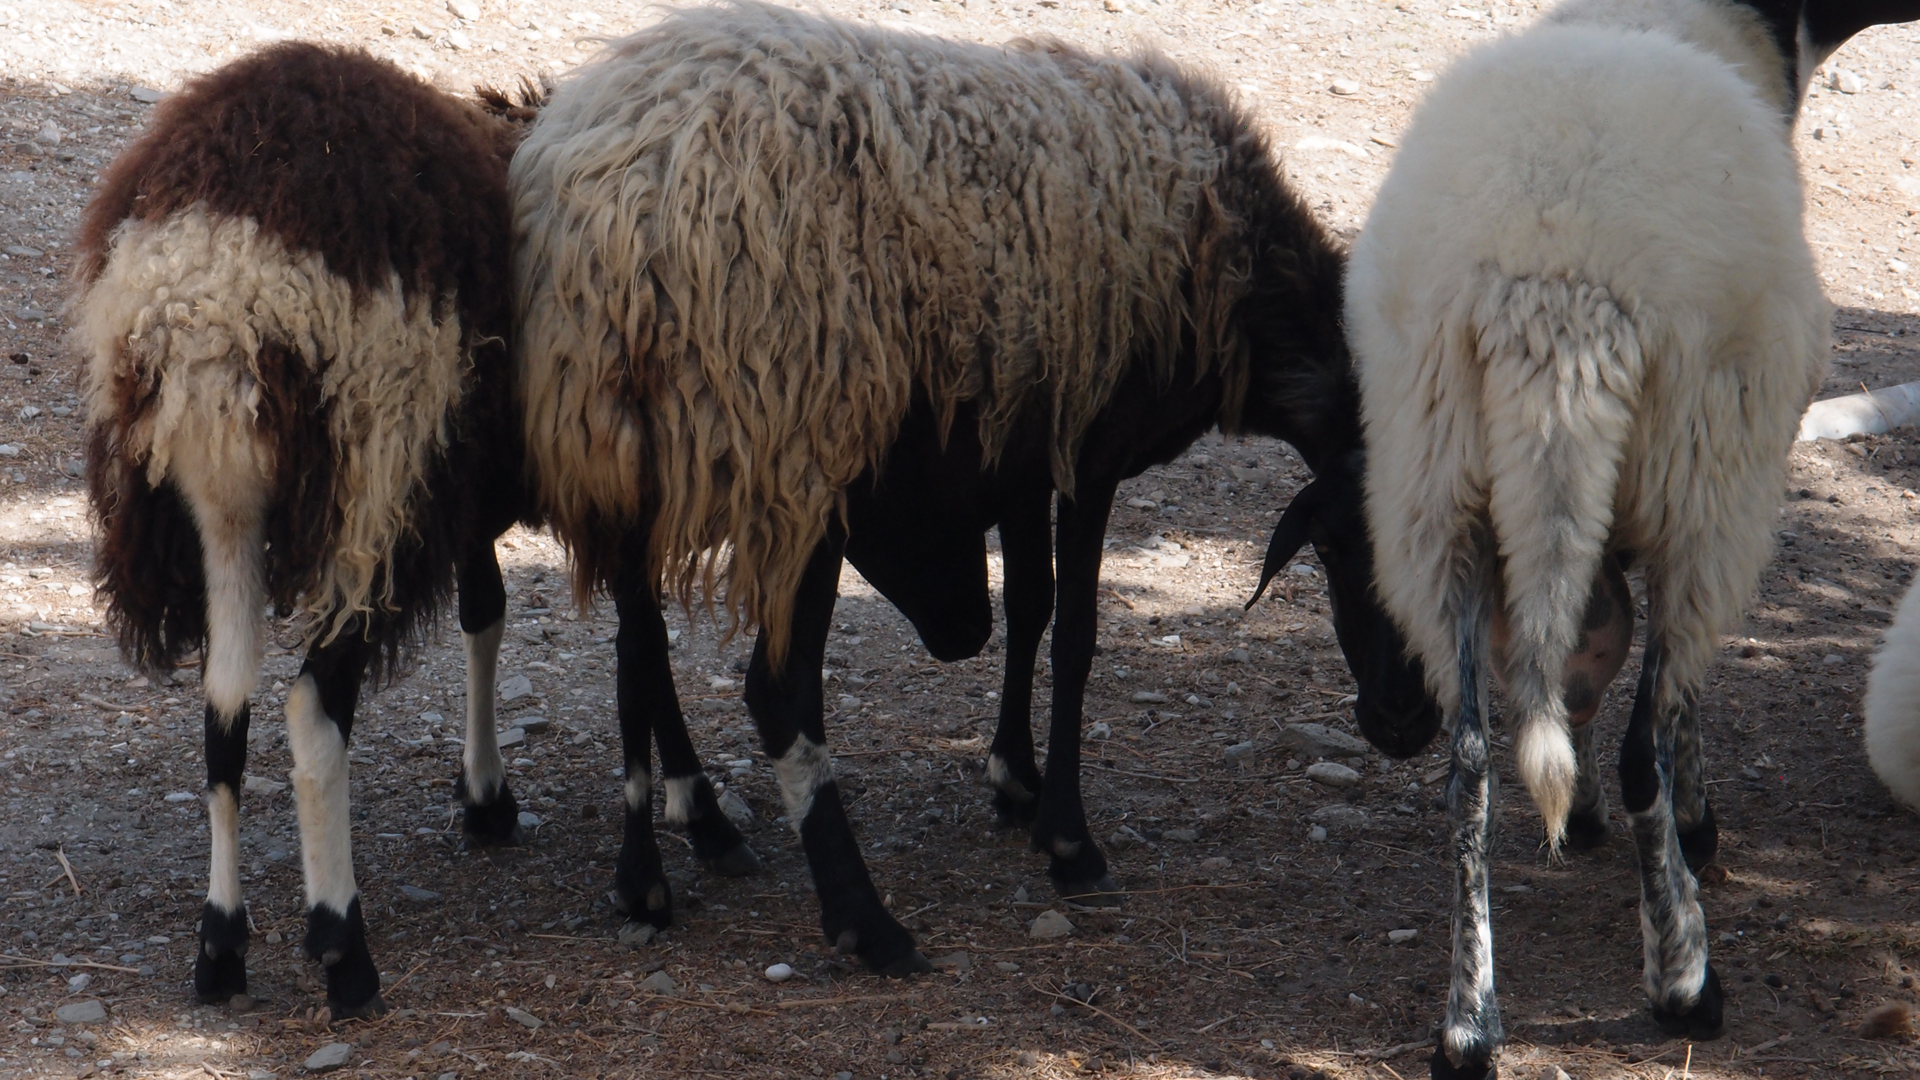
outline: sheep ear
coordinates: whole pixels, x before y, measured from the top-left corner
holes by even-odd
[[[1309,527],[1315,515],[1329,500],[1333,489],[1323,476],[1312,481],[1301,490],[1283,512],[1268,546],[1258,587],[1244,607],[1249,610],[1258,602],[1274,577],[1307,541]]]

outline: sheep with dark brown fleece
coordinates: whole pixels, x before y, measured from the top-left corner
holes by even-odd
[[[578,586],[609,590],[619,611],[619,697],[630,811],[615,891],[636,918],[669,922],[670,894],[650,842],[648,732],[680,723],[659,604],[664,591],[690,603],[697,592],[760,631],[745,691],[815,878],[826,939],[885,972],[924,968],[910,936],[882,907],[849,829],[824,741],[819,668],[843,553],[856,553],[883,588],[926,632],[955,611],[984,639],[980,531],[1015,519],[1035,569],[1019,586],[1022,628],[1036,646],[1055,589],[1052,740],[1033,833],[1063,894],[1092,900],[1116,891],[1080,806],[1078,737],[1093,641],[1101,540],[1117,483],[1178,453],[1213,425],[1286,437],[1319,474],[1313,496],[1283,520],[1275,551],[1310,540],[1335,561],[1342,637],[1364,688],[1406,689],[1405,744],[1425,742],[1437,717],[1370,587],[1371,567],[1357,489],[1358,397],[1339,327],[1342,258],[1282,178],[1265,139],[1223,89],[1160,58],[1098,56],[1055,44],[971,45],[853,25],[750,1],[675,11],[562,82],[514,160],[515,274],[522,328],[515,360],[538,502],[575,559]],[[1057,584],[1045,570],[1047,501],[1057,490]],[[966,633],[934,633],[929,648],[964,648]],[[877,527],[899,537],[856,552]]]
[[[506,358],[511,335],[506,168],[520,128],[356,50],[292,43],[272,46],[198,79],[159,107],[149,128],[110,168],[83,221],[75,332],[87,358],[88,486],[100,529],[95,573],[124,652],[142,667],[167,668],[202,646],[212,864],[194,976],[201,1001],[220,1001],[245,990],[248,929],[238,870],[238,802],[268,604],[304,614],[308,654],[286,702],[308,903],[307,952],[326,967],[328,1002],[336,1018],[379,1009],[379,978],[367,948],[350,849],[346,745],[363,676],[391,669],[457,585],[469,660],[468,733],[462,779],[468,837],[481,843],[511,841],[518,822],[494,737],[493,678],[506,602],[492,540],[528,510]]]

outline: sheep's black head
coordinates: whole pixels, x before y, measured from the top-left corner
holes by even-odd
[[[1389,756],[1406,759],[1426,747],[1441,726],[1441,712],[1427,692],[1421,662],[1409,655],[1405,640],[1373,590],[1374,566],[1360,483],[1364,471],[1361,453],[1355,452],[1330,461],[1284,511],[1269,544],[1259,586],[1248,607],[1258,600],[1272,579],[1304,544],[1311,543],[1326,573],[1336,635],[1357,684],[1356,721],[1366,739]]]

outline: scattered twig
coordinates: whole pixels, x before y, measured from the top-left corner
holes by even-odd
[[[396,990],[428,963],[425,959],[416,964],[408,971],[390,985],[384,988],[383,993],[390,994]]]
[[[1083,1001],[1041,986],[1029,980],[1028,985],[1042,994],[1085,1008],[1123,1028],[1146,1043],[1154,1047],[1157,1051],[1166,1049],[1163,1045],[1143,1033],[1131,1025],[1088,1001]]]
[[[1115,589],[1110,587],[1106,591],[1109,595],[1118,600],[1130,610],[1135,610],[1137,605]]]
[[[56,849],[55,856],[62,868],[65,877],[72,887],[76,897],[82,895],[83,891],[80,885],[70,862],[64,853],[63,849]]]
[[[736,1014],[749,1014],[765,1016],[775,1015],[740,1003],[729,1003],[709,1002],[691,998],[654,994],[649,993],[648,1000],[661,1005],[682,1005],[698,1007]]]
[[[1741,1056],[1757,1054],[1773,1049],[1786,1044],[1791,1041],[1791,1033],[1784,1033],[1774,1038],[1740,1051]]]
[[[139,974],[139,970],[131,967],[98,963],[89,961],[71,960],[64,964],[20,956],[13,954],[0,954],[0,965],[19,965],[39,967],[78,968],[87,968],[135,974]]]
[[[1195,1030],[1195,1034],[1203,1034],[1221,1026],[1230,1021],[1237,1018],[1239,1014],[1235,1013],[1223,1017],[1209,1024]]]
[[[1134,777],[1171,783],[1179,783],[1186,784],[1202,782],[1202,778],[1173,777],[1095,764],[1091,762],[1086,762],[1084,767],[1101,771],[1105,771]]]
[[[1243,883],[1207,884],[1194,884],[1150,890],[1127,890],[1128,896],[1147,896],[1197,890],[1225,890],[1251,888],[1259,884],[1252,882]]]

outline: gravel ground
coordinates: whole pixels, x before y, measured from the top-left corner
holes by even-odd
[[[253,748],[242,860],[255,925],[252,1009],[192,1007],[189,974],[205,868],[197,672],[155,682],[128,672],[103,636],[86,573],[90,527],[77,481],[76,362],[61,340],[68,239],[95,176],[168,89],[261,43],[290,35],[361,43],[450,88],[563,70],[648,14],[642,4],[155,2],[0,0],[0,627],[0,1075],[293,1076],[322,1048],[354,1075],[943,1077],[1415,1075],[1444,999],[1450,901],[1435,753],[1399,765],[1357,752],[1349,786],[1320,783],[1283,725],[1311,722],[1350,732],[1347,679],[1311,563],[1290,569],[1276,597],[1241,615],[1274,515],[1306,477],[1279,444],[1214,439],[1124,488],[1110,536],[1085,785],[1090,815],[1132,897],[1117,913],[1063,910],[1019,837],[994,831],[979,778],[999,686],[999,649],[960,665],[933,663],[893,611],[849,571],[829,660],[834,748],[875,878],[941,969],[904,983],[849,970],[821,947],[806,873],[738,695],[745,643],[720,644],[710,623],[677,621],[676,669],[701,752],[756,816],[747,832],[769,867],[746,881],[707,880],[668,834],[683,920],[658,943],[622,943],[606,901],[619,817],[609,618],[568,615],[560,553],[546,536],[511,533],[501,551],[514,597],[502,673],[517,691],[502,723],[536,731],[508,754],[535,839],[510,853],[463,853],[451,812],[464,682],[456,634],[427,651],[413,675],[366,700],[354,748],[358,868],[393,1013],[375,1022],[326,1025],[313,969],[304,963],[297,844],[277,710],[298,664],[296,633],[280,626]],[[1732,1020],[1726,1039],[1696,1046],[1664,1040],[1644,1014],[1632,854],[1627,841],[1553,865],[1511,774],[1496,861],[1499,972],[1516,1077],[1814,1076],[1914,1071],[1914,1042],[1856,1037],[1869,1009],[1914,1001],[1916,823],[1876,787],[1859,750],[1858,700],[1871,648],[1910,578],[1920,446],[1905,433],[1795,449],[1779,552],[1744,632],[1728,642],[1704,700],[1723,865],[1704,892]],[[1462,49],[1536,16],[1534,3],[1452,8],[1443,0],[1230,3],[1135,0],[827,2],[842,15],[988,41],[1045,32],[1097,47],[1146,43],[1219,73],[1260,110],[1322,215],[1350,236],[1424,84]],[[1920,32],[1894,27],[1862,34],[1823,70],[1799,131],[1812,234],[1838,315],[1830,394],[1920,379],[1916,153],[1910,116],[1920,89]],[[1037,940],[1030,925],[1052,911],[1074,924],[1069,937]],[[1624,688],[1601,717],[1608,739],[1624,728]],[[777,985],[761,974],[778,962],[797,973]]]

